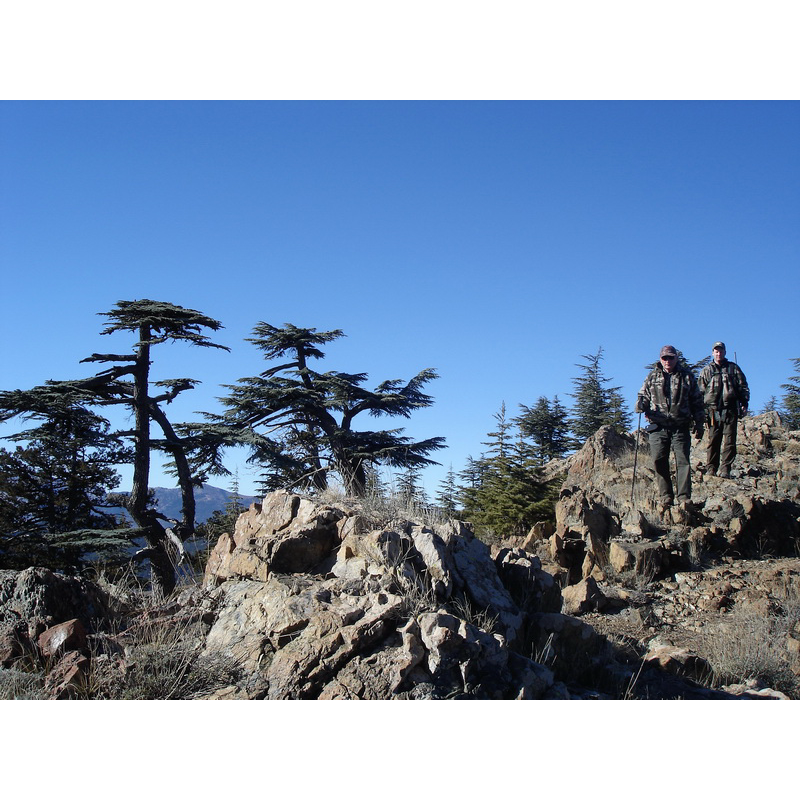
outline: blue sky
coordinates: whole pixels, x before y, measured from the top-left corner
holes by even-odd
[[[155,351],[155,377],[197,377],[203,384],[170,407],[174,420],[189,420],[197,410],[217,410],[221,386],[264,369],[259,352],[244,340],[258,321],[343,330],[348,335],[330,347],[321,368],[368,372],[371,385],[434,367],[442,376],[428,386],[437,402],[401,424],[412,437],[446,436],[448,447],[435,457],[444,465],[425,474],[425,486],[432,494],[449,466],[460,471],[468,455],[477,457],[503,401],[511,414],[543,395],[567,402],[582,356],[604,348],[604,372],[633,405],[647,365],[670,342],[694,361],[706,355],[717,338],[726,341],[751,382],[753,408],[758,411],[792,374],[790,359],[800,356],[797,321],[800,196],[798,142],[800,107],[797,102],[542,101],[320,102],[3,102],[0,106],[0,250],[4,279],[0,305],[1,389],[26,388],[44,381],[91,374],[90,366],[77,363],[92,352],[126,352],[133,339],[100,336],[102,313],[122,299],[155,298],[201,310],[226,326],[215,338],[233,352],[163,345]],[[241,489],[252,491],[253,472],[240,466]]]

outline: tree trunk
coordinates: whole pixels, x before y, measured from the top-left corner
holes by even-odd
[[[166,533],[148,507],[150,455],[150,408],[149,387],[150,345],[145,343],[151,339],[150,326],[142,325],[139,330],[140,337],[135,365],[133,403],[135,418],[135,441],[133,485],[130,500],[130,513],[137,525],[142,528],[148,544],[147,554],[151,567],[151,585],[155,596],[165,597],[172,592],[176,584],[174,567],[166,548]]]
[[[183,444],[164,413],[155,403],[151,403],[150,409],[152,417],[161,428],[167,441],[167,447],[174,460],[182,496],[182,525],[183,529],[180,533],[180,537],[183,542],[194,534],[196,509],[194,493],[194,486],[190,469]]]

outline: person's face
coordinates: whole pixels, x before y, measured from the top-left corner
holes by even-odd
[[[661,363],[664,369],[664,371],[670,374],[674,372],[677,364],[677,355],[662,355],[661,358]]]
[[[714,363],[719,365],[724,358],[726,352],[724,348],[714,348],[712,352],[713,356]]]

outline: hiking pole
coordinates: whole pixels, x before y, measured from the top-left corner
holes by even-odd
[[[634,501],[634,492],[636,477],[637,464],[638,456],[639,434],[641,426],[641,418],[642,412],[639,412],[637,430],[635,441],[635,449],[634,464],[632,484],[631,495],[631,503],[635,510]]]

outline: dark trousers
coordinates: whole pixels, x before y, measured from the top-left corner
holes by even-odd
[[[670,430],[663,428],[649,434],[649,444],[655,472],[658,492],[661,500],[673,500],[674,494],[670,474],[669,461],[670,451],[674,452],[677,465],[677,496],[679,500],[689,500],[691,496],[691,478],[690,455],[691,439],[689,427]]]
[[[736,442],[738,421],[735,417],[708,427],[708,438],[706,458],[707,467],[712,467],[716,470],[721,467],[730,468],[736,455]]]

